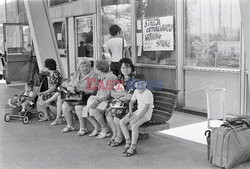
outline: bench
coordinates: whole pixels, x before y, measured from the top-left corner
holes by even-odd
[[[152,91],[154,98],[154,107],[152,117],[150,121],[146,123],[139,127],[139,131],[140,135],[139,138],[140,139],[148,138],[149,134],[150,133],[159,131],[167,129],[169,129],[170,125],[169,125],[168,121],[172,116],[174,108],[175,110],[177,98],[179,92],[178,90],[170,89],[166,89],[160,88],[162,89],[156,89],[156,88]]]

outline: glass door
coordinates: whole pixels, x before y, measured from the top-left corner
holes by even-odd
[[[4,45],[5,61],[6,62],[5,69],[5,73],[6,83],[8,84],[14,82],[27,82],[29,79],[31,75],[32,69],[32,55],[32,43],[29,26],[17,23],[4,23],[3,26]]]
[[[92,14],[91,16],[90,16],[86,16],[78,17],[75,19],[76,35],[76,61],[80,60],[83,57],[87,57],[91,61],[92,67],[95,56],[94,41],[94,23]]]

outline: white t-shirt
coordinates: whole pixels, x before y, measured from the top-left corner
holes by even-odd
[[[114,38],[112,38],[108,40],[105,44],[107,48],[111,50],[112,54],[111,59],[112,62],[119,62],[120,59],[122,59],[122,40],[124,40],[124,48],[128,46],[126,40],[122,38],[118,37]]]
[[[139,90],[136,89],[134,92],[132,98],[130,99],[134,101],[137,100],[138,104],[138,111],[137,109],[136,113],[140,113],[142,110],[143,109],[145,108],[146,104],[149,104],[149,110],[146,112],[144,116],[149,120],[151,119],[152,114],[154,106],[153,103],[153,96],[152,92],[147,89],[142,93],[139,93]]]

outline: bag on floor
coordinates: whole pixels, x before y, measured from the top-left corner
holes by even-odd
[[[207,134],[208,148],[208,158],[209,162],[219,167],[229,169],[249,160],[250,160],[250,122],[244,119],[241,119],[230,122],[225,122],[221,127],[210,130],[212,131],[208,131],[204,134]]]

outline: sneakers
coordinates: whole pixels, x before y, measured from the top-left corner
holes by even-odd
[[[51,126],[58,125],[62,124],[63,122],[63,120],[61,116],[57,116],[55,120],[50,124]]]
[[[88,130],[87,128],[80,128],[80,129],[77,134],[77,136],[82,136],[86,134],[87,134]]]
[[[73,126],[68,126],[68,125],[60,131],[63,133],[65,133],[75,130],[75,127]]]

